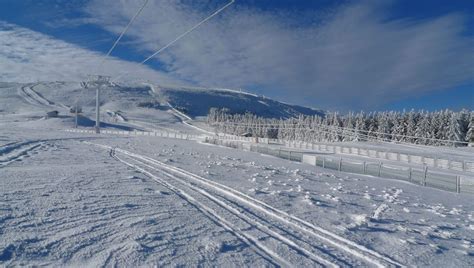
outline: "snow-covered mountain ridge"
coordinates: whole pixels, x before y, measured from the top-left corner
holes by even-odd
[[[296,117],[301,114],[308,115],[324,115],[324,111],[301,106],[288,104],[253,94],[236,90],[154,85],[146,83],[137,82],[125,84],[112,84],[101,89],[101,106],[106,110],[126,112],[134,118],[137,112],[141,114],[145,113],[151,116],[157,112],[175,108],[191,117],[199,117],[206,116],[211,107],[226,108],[233,113],[242,113],[249,112],[261,116],[271,118],[285,118]],[[25,84],[19,83],[0,83],[4,100],[9,99],[5,112],[17,112],[26,104],[40,106],[44,109],[49,106],[53,108],[65,108],[73,106],[76,102],[87,111],[95,108],[95,91],[93,87],[85,89],[78,82],[42,82]]]
[[[157,86],[157,93],[165,96],[172,105],[193,117],[207,115],[211,107],[220,108],[228,108],[230,113],[242,113],[249,112],[263,117],[272,118],[287,118],[296,117],[301,114],[306,115],[324,115],[324,111],[306,107],[284,103],[263,96],[241,91],[228,89],[212,88],[180,87],[162,86]]]

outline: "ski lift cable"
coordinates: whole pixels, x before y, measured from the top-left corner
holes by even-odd
[[[100,68],[102,66],[105,61],[110,55],[122,38],[132,24],[135,20],[140,14],[143,10],[149,1],[150,0],[145,0],[143,4],[140,8],[130,20],[126,26],[116,40],[112,46],[104,57],[100,64]]]
[[[168,48],[181,39],[209,20],[215,16],[220,13],[235,2],[235,0],[231,0],[231,1],[222,7],[217,10],[209,16],[193,26],[170,42],[164,46],[159,49],[141,62],[140,61],[139,65],[142,65],[163,51]],[[120,78],[126,74],[127,73],[124,73],[111,80],[116,80]]]
[[[149,1],[150,0],[145,0],[143,4],[135,14],[130,20],[126,26],[122,31],[113,44],[101,61],[98,69],[100,70],[103,65],[108,57],[110,56],[112,52],[125,34],[128,30],[135,20],[140,14],[148,3]],[[77,110],[77,104],[79,100],[79,98],[83,96],[83,94],[81,94],[75,98],[75,104]],[[93,81],[91,81],[91,77],[90,75],[85,79],[89,80],[87,82],[83,82],[85,86],[86,84]]]

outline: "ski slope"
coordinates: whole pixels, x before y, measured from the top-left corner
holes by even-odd
[[[296,116],[301,113],[311,115],[316,114],[323,115],[323,111],[284,103],[252,94],[230,89],[200,88],[159,85],[137,82],[125,84],[113,84],[101,89],[101,115],[104,122],[109,123],[117,123],[118,115],[129,120],[119,120],[121,125],[144,130],[167,130],[184,131],[210,134],[210,130],[201,121],[212,107],[226,107],[235,112],[251,112],[261,116],[286,118]],[[5,113],[16,112],[21,107],[25,108],[24,112],[45,112],[57,109],[62,115],[68,115],[69,108],[77,104],[83,108],[84,116],[94,121],[95,115],[95,88],[84,89],[79,82],[55,81],[57,82],[42,82],[25,84],[19,83],[0,83],[1,90],[0,95],[5,102]]]

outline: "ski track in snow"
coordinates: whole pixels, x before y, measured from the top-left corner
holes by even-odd
[[[179,111],[168,102],[166,104],[168,105],[174,115],[181,121],[181,123],[189,127],[197,130],[200,132],[207,134],[213,135],[215,134],[211,132],[204,129],[200,128],[196,126],[191,123],[193,120],[192,118],[183,113]]]
[[[20,142],[8,144],[0,147],[0,166],[5,166],[10,164],[16,161],[20,161],[24,158],[36,153],[37,153],[38,149],[44,148],[50,145],[43,141],[28,141],[26,142]]]
[[[68,107],[62,104],[57,104],[47,99],[39,93],[33,89],[36,85],[41,85],[39,84],[34,84],[32,85],[28,85],[22,86],[18,88],[18,94],[26,101],[31,104],[35,106],[47,106],[53,108],[55,108],[68,109]]]
[[[121,162],[147,175],[156,181],[172,191],[183,199],[196,207],[200,211],[212,220],[223,227],[230,232],[240,239],[245,243],[250,246],[254,246],[256,250],[262,257],[266,259],[271,263],[275,265],[281,265],[290,266],[285,260],[281,258],[274,252],[265,246],[255,237],[251,235],[246,234],[240,231],[232,225],[232,223],[224,218],[219,216],[216,211],[209,207],[198,201],[189,194],[179,188],[175,187],[149,172],[142,168],[136,165],[126,161],[112,153],[111,155]]]
[[[145,156],[102,145],[97,145],[112,151],[113,156],[122,162],[149,176],[159,183],[164,185],[183,198],[201,208],[203,212],[213,218],[220,224],[247,243],[256,248],[258,253],[262,251],[280,265],[287,266],[293,265],[284,260],[297,261],[296,265],[317,265],[337,267],[342,266],[375,266],[379,267],[390,266],[404,266],[399,263],[374,251],[339,236],[325,229],[321,228],[275,208],[242,193],[228,187],[186,171]],[[276,241],[272,244],[287,245],[273,250],[270,241]],[[267,237],[264,239],[257,239],[252,235],[256,232],[260,233],[260,237]],[[173,181],[165,180],[154,174],[164,175]],[[235,227],[236,222],[245,227]],[[124,157],[116,156],[121,153]],[[230,222],[234,223],[233,227]]]
[[[73,164],[83,168],[75,169],[73,165],[63,170],[40,165],[32,170],[34,174],[28,174],[31,163],[43,163],[53,159],[59,166],[68,162],[78,151],[71,151],[63,141],[48,141],[51,154],[43,155],[34,162],[22,161],[17,163],[24,168],[22,173],[25,178],[18,180],[6,178],[15,174],[11,168],[5,170],[4,186],[0,202],[0,266],[44,265],[89,267],[94,266],[118,266],[131,267],[140,263],[154,266],[194,264],[198,266],[207,262],[204,254],[208,251],[222,251],[229,242],[228,236],[222,235],[193,213],[193,208],[185,206],[170,195],[161,193],[157,195],[152,188],[138,187],[147,191],[142,193],[129,189],[135,180],[137,186],[144,183],[135,176],[120,180],[101,179],[104,173],[123,172],[116,164],[110,165],[103,161],[90,162],[89,156],[99,152],[99,159],[107,159],[100,155],[101,150],[82,150],[83,156],[76,157]],[[214,245],[214,240],[199,243],[210,247],[195,252],[198,241],[195,237],[212,239],[216,234],[221,244]],[[17,149],[6,150],[2,147],[4,154],[11,153]],[[209,259],[216,258],[212,254]],[[48,177],[53,176],[54,180]]]

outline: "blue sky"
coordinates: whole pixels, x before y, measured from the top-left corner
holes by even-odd
[[[228,1],[222,0],[151,0],[106,64],[99,70],[97,66],[116,37],[143,2],[122,0],[0,0],[0,79],[5,80],[76,80],[91,72],[115,75],[127,72],[126,79],[144,79],[162,83],[186,84],[247,89],[279,100],[331,110],[350,110],[421,109],[430,110],[448,108],[457,110],[463,108],[474,110],[474,1],[448,0],[413,1],[407,0],[380,1],[306,0],[240,0],[209,22],[157,57],[146,66],[137,66],[134,62],[140,61]]]

